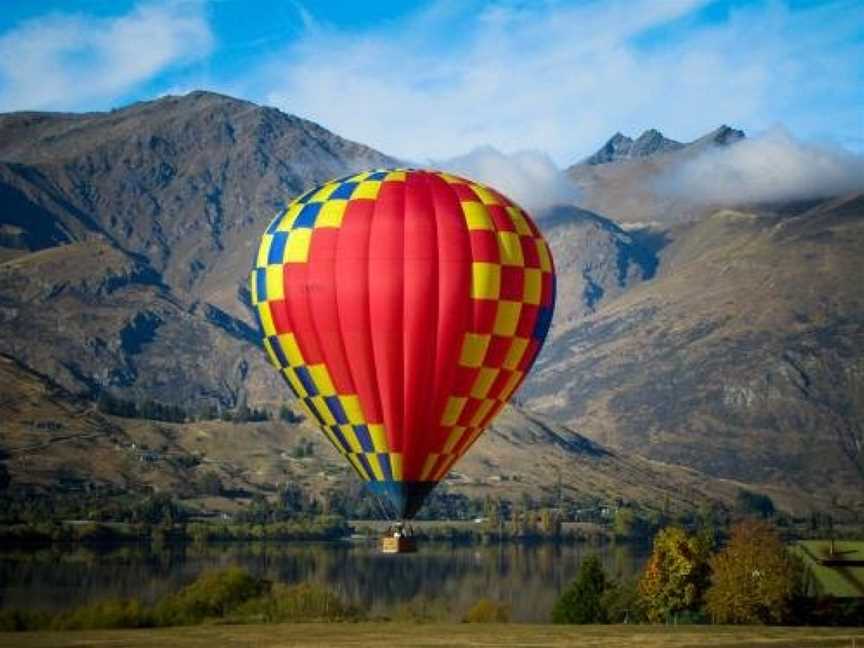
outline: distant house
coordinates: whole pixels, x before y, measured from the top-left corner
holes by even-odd
[[[864,599],[864,541],[830,540],[807,540],[797,542],[793,547],[793,552],[801,558],[809,572],[808,587],[808,594],[814,597],[832,597],[836,599]]]

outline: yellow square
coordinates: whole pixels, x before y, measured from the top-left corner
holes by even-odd
[[[403,474],[402,453],[389,453],[391,469],[394,481],[401,481],[403,478]]]
[[[519,235],[515,232],[499,231],[497,234],[498,238],[500,257],[502,265],[524,266],[524,262]]]
[[[506,336],[511,336],[515,334],[518,324],[522,306],[521,302],[516,302],[504,300],[500,300],[498,304],[493,332],[495,335]]]
[[[446,172],[438,172],[438,176],[445,180],[449,184],[464,184],[464,180],[458,177],[453,175]]]
[[[547,272],[552,272],[552,267],[549,252],[546,244],[543,239],[537,238],[535,241],[540,262],[540,269]]]
[[[542,270],[535,268],[527,268],[524,270],[523,297],[523,302],[527,304],[540,305],[542,282]]]
[[[472,262],[472,297],[476,299],[498,299],[500,292],[501,269],[499,264],[483,262]]]
[[[267,296],[268,301],[273,300],[280,300],[284,298],[283,275],[283,267],[280,265],[268,265],[266,269],[265,283]]]
[[[470,395],[475,398],[485,398],[499,372],[499,369],[494,368],[483,367],[479,371],[471,390]]]
[[[352,452],[363,454],[363,449],[351,425],[338,425],[338,428],[341,434],[349,446]]]
[[[359,399],[356,395],[347,395],[338,397],[349,423],[357,425],[365,423]]]
[[[480,185],[472,184],[471,188],[480,200],[486,205],[500,204],[500,201],[488,190]]]
[[[341,226],[344,213],[347,204],[347,200],[335,199],[326,202],[322,204],[315,223],[315,227],[335,227],[337,228]]]
[[[506,402],[516,388],[524,373],[520,371],[514,371],[502,389],[500,394],[498,396],[498,400],[502,402]]]
[[[447,454],[451,453],[458,443],[466,429],[464,426],[453,427],[443,448],[442,452]]]
[[[304,205],[295,202],[290,205],[286,211],[284,216],[275,231],[285,232],[290,231],[292,228],[297,216]]]
[[[257,294],[257,269],[253,269],[249,275],[249,281],[250,299],[253,306],[257,306],[260,300]]]
[[[320,189],[310,198],[309,203],[320,202],[326,201],[329,197],[341,184],[341,182],[333,182],[325,185]]]
[[[481,366],[491,339],[491,335],[483,335],[469,332],[465,334],[460,357],[460,365],[467,367],[477,367]]]
[[[276,367],[280,369],[282,368],[281,364],[278,359],[273,350],[272,345],[269,338],[264,338],[263,343],[265,350],[271,363]]]
[[[388,173],[384,180],[387,181],[405,181],[406,177],[406,172],[403,170],[395,170],[397,171],[392,171]]]
[[[295,371],[291,368],[284,368],[282,372],[285,378],[289,383],[297,395],[302,398],[308,396],[308,395],[302,383],[296,375]],[[310,420],[312,421],[316,420],[314,416],[312,416],[310,411]],[[305,402],[303,404],[305,408]]]
[[[308,258],[308,254],[313,230],[306,228],[292,230],[289,234],[284,254],[284,263],[296,262],[306,262]]]
[[[345,453],[347,457],[357,472],[360,477],[365,481],[371,480],[371,475],[367,472],[360,462],[356,455],[352,453]]]
[[[512,341],[510,347],[502,365],[506,369],[512,370],[516,368],[521,360],[528,345],[528,339],[519,337],[515,337]]]
[[[275,327],[272,318],[270,308],[268,302],[261,302],[257,307],[260,320],[264,335],[268,337],[276,334]]]
[[[447,426],[451,426],[456,424],[463,409],[468,399],[464,397],[450,397],[447,402],[441,421],[441,425]]]
[[[494,230],[494,225],[486,207],[482,203],[471,201],[469,202],[462,202],[461,205],[466,221],[469,230]]]
[[[325,401],[324,396],[320,395],[310,397],[310,399],[321,416],[325,425],[336,425],[337,423]],[[316,382],[316,387],[318,386]]]
[[[359,183],[365,180],[372,172],[370,171],[366,171],[355,174],[343,182],[350,182]]]
[[[267,267],[270,248],[273,240],[273,235],[269,234],[263,234],[260,245],[256,262],[256,268],[262,268]]]
[[[352,193],[351,199],[373,199],[377,198],[380,189],[381,181],[367,180],[359,183]]]
[[[374,449],[378,452],[387,452],[389,448],[384,426],[380,424],[369,424],[368,426]]]
[[[475,412],[470,422],[470,426],[476,426],[480,424],[493,407],[496,401],[491,399],[485,399]]]
[[[384,475],[383,470],[380,463],[380,457],[375,453],[365,453],[365,456],[377,480],[384,480]]]
[[[522,236],[532,236],[532,232],[522,212],[518,207],[512,206],[507,206],[506,209],[511,219],[518,234]]]
[[[316,364],[314,365],[308,365],[307,368],[314,383],[318,391],[321,396],[330,396],[335,395],[336,391],[328,371],[325,364]]]
[[[278,336],[278,341],[281,347],[283,354],[286,358],[291,366],[296,367],[304,365],[305,361],[297,343],[294,334],[289,332]]]

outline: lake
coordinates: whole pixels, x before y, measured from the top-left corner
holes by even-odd
[[[346,600],[365,609],[373,616],[404,617],[419,613],[456,621],[480,598],[490,598],[510,604],[514,621],[546,622],[559,592],[575,577],[581,561],[591,553],[598,554],[609,576],[626,579],[636,574],[647,559],[649,548],[626,545],[549,544],[453,545],[442,543],[421,543],[417,555],[382,555],[372,543],[261,543],[257,542],[153,547],[126,546],[103,550],[64,547],[31,551],[7,551],[0,553],[0,607],[57,610],[108,597],[138,597],[149,603],[184,586],[205,570],[241,566],[257,577],[290,583],[308,581],[328,586]]]

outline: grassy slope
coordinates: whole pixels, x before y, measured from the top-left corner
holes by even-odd
[[[331,646],[376,647],[397,643],[412,647],[435,646],[602,646],[606,648],[638,646],[681,648],[687,646],[745,648],[752,646],[852,646],[854,642],[864,645],[864,629],[732,627],[595,626],[493,625],[456,625],[387,623],[327,624],[322,623],[248,626],[206,626],[152,630],[92,631],[85,632],[0,634],[0,645],[21,648],[63,647],[101,645],[130,647],[167,645],[194,648],[245,646]]]

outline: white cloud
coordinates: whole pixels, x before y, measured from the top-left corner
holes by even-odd
[[[639,132],[653,126],[680,140],[692,139],[721,122],[752,130],[780,120],[811,133],[825,126],[825,117],[840,115],[834,102],[847,107],[845,121],[831,125],[850,134],[857,126],[847,108],[860,89],[862,44],[847,33],[864,20],[864,4],[837,2],[791,10],[779,3],[762,3],[733,10],[727,21],[709,24],[692,16],[704,1],[620,0],[569,5],[555,2],[487,7],[479,11],[470,3],[438,2],[423,12],[358,33],[342,31],[319,22],[306,28],[304,35],[264,65],[251,84],[252,94],[289,112],[310,118],[339,133],[405,159],[444,158],[488,144],[502,151],[537,149],[548,151],[559,165],[568,165],[593,150],[615,131]]]
[[[465,155],[441,161],[432,161],[431,166],[444,170],[490,185],[535,214],[544,208],[559,204],[572,204],[578,195],[575,186],[566,178],[548,155],[535,151],[523,151],[508,155],[490,147],[481,147]]]
[[[175,64],[191,61],[209,54],[213,44],[213,38],[201,2],[169,2],[138,4],[127,14],[119,17],[99,18],[77,14],[52,14],[28,21],[0,36],[0,110],[29,109],[74,108],[91,101],[111,100],[156,76]]]
[[[760,137],[741,141],[729,147],[712,149],[668,172],[657,180],[658,191],[681,195],[698,202],[725,204],[739,204],[801,199],[832,196],[864,190],[864,157],[856,156],[842,149],[796,140],[785,129],[775,128]]]

